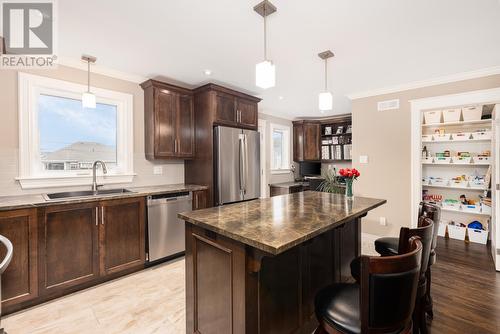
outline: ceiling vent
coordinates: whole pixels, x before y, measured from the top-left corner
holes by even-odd
[[[393,99],[395,100],[390,100],[382,101],[378,102],[378,111],[384,111],[391,110],[395,110],[400,108],[400,100],[398,99]]]

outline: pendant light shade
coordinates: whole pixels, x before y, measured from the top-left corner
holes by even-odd
[[[319,110],[323,112],[325,111],[332,110],[333,108],[333,97],[332,93],[328,92],[323,92],[319,94]]]
[[[256,65],[256,85],[264,89],[270,88],[275,86],[275,65],[270,61],[266,60]]]
[[[84,92],[82,96],[82,105],[84,108],[88,108],[95,109],[96,107],[96,96],[93,94],[89,92]]]
[[[330,58],[334,56],[333,52],[329,50],[323,52],[318,55],[320,58],[324,60],[325,64],[324,70],[325,72],[325,78],[324,87],[325,85],[324,92],[319,93],[318,104],[319,109],[323,114],[323,112],[328,111],[333,109],[333,97],[332,93],[328,91],[328,79],[327,64],[328,58]]]
[[[264,18],[264,60],[256,65],[256,86],[265,89],[270,88],[275,86],[276,82],[276,73],[275,66],[272,61],[267,59],[267,24],[266,20],[267,16],[273,13],[278,9],[267,0],[265,0],[260,3],[254,7],[254,10]]]
[[[88,79],[87,86],[87,91],[82,94],[82,106],[85,108],[95,109],[96,107],[96,96],[92,93],[90,91],[90,67],[91,63],[95,63],[96,62],[96,58],[92,56],[83,55],[82,58],[83,61],[87,62],[88,69],[87,78]]]

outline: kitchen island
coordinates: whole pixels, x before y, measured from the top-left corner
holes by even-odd
[[[385,203],[385,200],[356,197],[350,201],[341,195],[309,191],[178,214],[186,223],[186,333],[242,333],[311,333],[316,325],[313,300],[317,291],[328,284],[350,280],[350,261],[361,254],[361,219],[369,211]]]

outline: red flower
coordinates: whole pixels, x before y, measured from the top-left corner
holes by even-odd
[[[356,169],[355,168],[351,169],[347,168],[348,169],[340,169],[339,171],[339,175],[345,178],[351,178],[355,179],[360,176],[360,172]]]

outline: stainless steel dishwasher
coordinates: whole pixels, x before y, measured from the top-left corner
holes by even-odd
[[[185,222],[177,218],[177,213],[192,211],[192,195],[188,192],[176,193],[148,196],[147,200],[148,220],[148,248],[149,246],[148,259],[150,262],[169,257],[182,254],[185,250]]]

